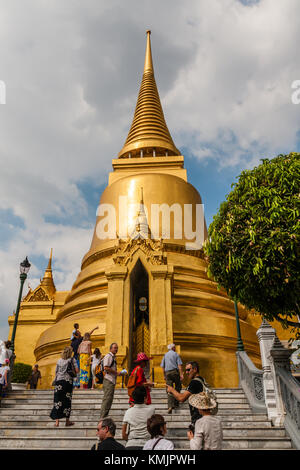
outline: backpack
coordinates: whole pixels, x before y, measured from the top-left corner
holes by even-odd
[[[134,374],[131,374],[128,380],[127,386],[128,392],[128,396],[131,397],[133,392],[136,387],[136,374],[140,367],[139,367],[135,370]]]
[[[215,403],[215,407],[212,409],[211,410],[211,415],[216,415],[218,411],[218,403],[216,395],[206,382],[205,380],[200,379],[200,377],[195,377],[194,380],[197,380],[201,382],[203,387],[203,392],[205,392],[213,403]]]
[[[97,366],[96,365],[95,371],[96,383],[99,384],[103,384],[104,375],[103,358]]]

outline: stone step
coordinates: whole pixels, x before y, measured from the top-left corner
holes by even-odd
[[[10,420],[4,421],[0,421],[0,430],[7,429],[12,429],[27,428],[38,429],[36,428],[47,429],[53,427],[54,423],[49,417],[45,417],[45,420],[41,420],[36,417],[36,422],[31,418],[26,421],[18,419],[14,421]],[[272,428],[271,422],[267,421],[253,421],[237,422],[225,421],[221,418],[223,429],[233,430],[256,429],[281,429],[279,428]],[[181,420],[183,419],[174,421],[167,420],[167,429],[182,429],[186,430],[190,424],[190,420]],[[81,420],[76,417],[75,428],[92,428],[96,430],[99,420]],[[121,428],[123,422],[122,417],[114,420],[118,428]],[[64,426],[64,422],[62,420],[62,426]]]
[[[45,404],[36,405],[38,404],[27,404],[15,405],[5,404],[0,410],[0,420],[2,414],[9,410],[15,410],[17,414],[18,412],[23,413],[24,410],[35,412],[33,411],[39,410],[42,412],[46,410],[51,410],[53,406],[53,401]],[[234,413],[239,412],[251,411],[250,406],[245,404],[239,404],[233,407],[233,406],[225,404],[220,404],[218,409],[218,413],[226,413],[231,410]],[[86,404],[77,403],[72,401],[72,410],[80,410],[84,413],[86,409],[88,415],[92,410],[100,410],[101,406],[101,402]],[[112,410],[118,410],[124,413],[129,407],[128,403],[113,403],[111,407]],[[189,413],[189,407],[188,403],[185,403],[172,410],[172,414],[177,414],[182,412]],[[154,403],[153,402],[151,406],[155,408],[155,410],[163,410],[163,414],[167,414],[168,407],[167,403]]]
[[[49,403],[53,403],[53,395],[48,398],[39,399],[23,398],[14,399],[16,398],[5,398],[2,402],[1,407],[16,405],[16,406],[23,405],[33,405],[37,406],[44,405],[48,405]],[[226,398],[218,398],[218,402],[219,406],[224,405],[230,405],[234,406],[237,404],[244,404],[249,405],[247,398],[238,398],[234,399]],[[95,398],[89,398],[91,397],[85,399],[76,397],[72,397],[72,404],[80,404],[87,405],[91,404],[100,403],[103,397]],[[167,397],[161,398],[151,397],[151,401],[153,405],[158,404],[163,404],[167,405],[168,402]],[[114,397],[113,404],[124,404],[128,405],[129,401],[128,398],[118,398]],[[182,406],[183,402],[179,405]]]
[[[41,390],[43,389],[33,390],[14,390],[9,392],[9,396],[13,396],[17,395],[24,396],[42,396],[53,395],[54,390],[54,389]],[[228,396],[229,395],[240,395],[245,397],[245,392],[241,389],[213,389],[217,396],[222,395]],[[93,396],[103,394],[103,389],[88,389],[82,390],[76,389],[73,391],[74,395],[82,395],[84,396],[89,395]],[[152,387],[151,391],[151,395],[156,394],[154,395],[162,396],[167,394],[165,388],[156,389]],[[115,396],[128,396],[127,389],[115,389]],[[184,386],[182,390],[186,389]]]
[[[23,409],[9,408],[5,408],[1,409],[0,419],[2,419],[2,416],[15,416],[16,414],[20,417],[21,416],[31,416],[35,415],[40,416],[46,416],[50,414],[52,407],[50,407],[43,409],[27,409],[26,407]],[[100,406],[87,409],[80,409],[72,407],[72,415],[96,416],[100,414]],[[237,415],[252,415],[251,409],[226,409],[224,410],[219,410],[218,416]],[[123,416],[126,409],[121,409],[112,407],[110,411],[110,416]],[[181,409],[173,411],[172,416],[189,416],[189,409]],[[166,415],[166,408],[155,408],[155,412],[158,414]]]
[[[0,429],[0,438],[5,437],[12,437],[17,438],[32,437],[59,437],[63,438],[68,437],[85,437],[96,438],[96,426],[89,426],[84,428],[76,426],[69,428],[65,426],[62,422],[59,428],[55,428],[52,421],[52,426],[46,427],[25,428],[19,427],[13,427],[4,429]],[[262,438],[286,437],[285,429],[280,428],[266,429],[261,428],[249,429],[229,429],[223,428],[223,438],[237,437],[243,439],[251,437]],[[185,426],[180,429],[168,427],[168,432],[165,438],[173,439],[179,437],[186,437],[188,426]],[[119,426],[116,433],[116,438],[117,440],[121,439],[121,427]]]
[[[28,395],[10,395],[2,399],[1,403],[9,402],[10,403],[41,403],[51,401],[53,401],[54,393],[47,395],[32,396]],[[232,396],[226,395],[218,395],[217,398],[218,402],[223,403],[248,403],[247,398],[243,395],[237,395]],[[73,393],[72,400],[75,401],[88,403],[90,402],[101,401],[103,397],[103,394],[91,395],[78,395]],[[152,402],[167,402],[168,399],[167,394],[161,395],[157,395],[151,394],[151,398]],[[128,395],[118,395],[114,394],[114,402],[124,402],[128,403],[129,400]]]
[[[237,426],[250,425],[258,423],[267,427],[272,427],[271,423],[265,415],[254,415],[250,414],[246,415],[222,415],[218,414],[222,421],[222,423],[228,423],[228,426]],[[37,414],[33,415],[31,414],[22,416],[9,414],[5,415],[0,415],[0,427],[5,427],[11,425],[13,426],[20,422],[25,425],[29,425],[32,423],[47,422],[52,423],[52,421],[49,417],[49,413],[43,415]],[[186,416],[173,414],[164,415],[165,422],[174,423],[179,426],[190,423],[190,416],[187,412]],[[80,422],[84,425],[91,425],[91,423],[97,425],[99,420],[95,414],[86,415],[80,414],[76,414],[76,423]],[[123,414],[121,414],[114,416],[115,423],[121,423],[123,419]]]
[[[41,437],[2,437],[0,443],[0,449],[41,449],[39,450],[64,449],[77,450],[90,449],[97,439],[90,437],[66,437],[62,438],[57,436],[51,437]],[[291,449],[291,443],[289,439],[282,437],[274,437],[271,441],[269,437],[249,437],[246,439],[242,439],[239,437],[230,437],[223,439],[222,449]],[[189,441],[184,437],[178,437],[172,440],[176,449],[189,449]],[[119,442],[123,443],[125,442],[119,439]]]

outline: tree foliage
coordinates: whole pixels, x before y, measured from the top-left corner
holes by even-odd
[[[209,238],[204,247],[209,263],[208,275],[212,277],[226,290],[230,297],[243,304],[249,309],[254,309],[268,320],[280,320],[284,326],[292,325],[291,319],[295,315],[300,315],[299,307],[300,303],[300,222],[299,218],[300,206],[300,153],[292,153],[288,155],[280,155],[271,160],[263,159],[261,164],[253,169],[242,172],[237,183],[232,184],[232,190],[222,204],[209,229]]]
[[[13,372],[11,380],[12,383],[26,383],[29,379],[31,375],[32,371],[32,366],[19,362],[21,363],[15,363],[14,365]]]

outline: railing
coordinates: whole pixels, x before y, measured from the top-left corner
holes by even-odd
[[[284,422],[284,426],[293,443],[296,448],[300,450],[300,386],[296,379],[292,376],[290,372],[281,367],[276,367],[276,375],[278,383],[280,390],[281,396],[286,414]]]
[[[256,368],[249,357],[245,351],[237,351],[236,353],[238,365],[239,377],[239,384],[243,389],[252,409],[256,413],[267,413],[265,402],[263,382],[263,371]]]

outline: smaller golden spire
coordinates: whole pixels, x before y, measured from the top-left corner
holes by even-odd
[[[43,279],[42,279],[40,284],[47,290],[48,294],[49,294],[51,298],[56,291],[56,288],[54,283],[52,271],[52,256],[53,250],[51,247],[51,250],[47,268],[46,268]]]
[[[50,256],[49,259],[48,263],[47,270],[51,270],[52,273],[52,257],[53,249],[51,248]]]

